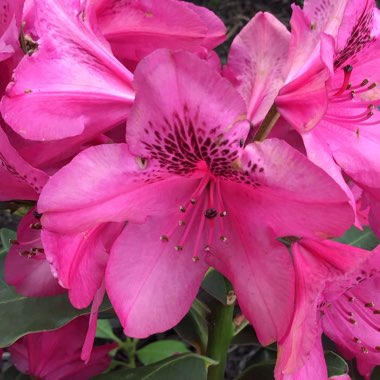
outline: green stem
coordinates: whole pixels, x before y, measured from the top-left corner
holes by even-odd
[[[268,112],[253,139],[255,141],[263,141],[269,134],[278,120],[280,116],[280,114],[277,110],[274,104],[272,106]]]
[[[129,363],[128,364],[130,368],[135,368],[136,366],[136,350],[137,344],[139,340],[127,337],[125,342],[123,342],[122,346],[123,348],[126,352],[128,356]]]
[[[211,315],[209,318],[209,331],[207,351],[206,355],[220,364],[214,366],[210,366],[208,370],[208,380],[223,380],[224,378],[225,367],[227,358],[227,353],[233,334],[233,322],[232,324],[235,299],[236,299],[232,290],[229,290],[227,297],[227,306],[214,299],[210,305]],[[227,285],[227,289],[232,289],[231,285],[226,281]]]

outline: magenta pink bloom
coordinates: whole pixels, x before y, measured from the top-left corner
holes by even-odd
[[[57,330],[29,334],[23,337],[9,347],[12,361],[18,370],[33,377],[48,380],[88,380],[101,373],[109,366],[111,359],[108,355],[109,351],[116,347],[114,344],[110,344],[94,347],[92,356],[89,362],[85,364],[80,357],[89,317],[79,317],[63,327]]]
[[[380,173],[379,157],[380,141],[380,132],[376,127],[380,122],[377,108],[380,103],[377,86],[379,79],[378,71],[380,46],[378,39],[379,35],[379,14],[372,0],[335,2],[306,1],[303,12],[295,6],[292,21],[292,38],[291,49],[292,69],[295,65],[299,69],[291,71],[287,80],[288,84],[282,88],[276,101],[276,106],[284,118],[297,130],[301,133],[309,159],[329,173],[346,192],[351,199],[351,203],[354,207],[354,196],[345,181],[345,176],[349,176],[361,187],[365,190],[370,198],[372,206],[370,217],[371,224],[380,224],[376,221],[380,199],[378,180]],[[312,67],[310,61],[315,62],[314,56],[319,51],[323,61],[316,70],[318,81],[313,83],[309,68],[304,74],[303,69]],[[315,89],[321,95],[312,94],[306,95],[302,89],[311,89],[317,83]],[[304,109],[311,110],[317,107],[310,116]],[[299,55],[303,60],[300,67]],[[305,99],[309,105],[304,106]]]
[[[360,372],[368,379],[374,366],[380,364],[380,312],[378,308],[380,304],[379,271],[380,249],[370,252],[331,241],[317,241],[309,239],[302,239],[292,246],[296,280],[295,310],[292,323],[287,336],[279,342],[279,356],[276,369],[276,379],[301,379],[305,373],[314,373],[312,380],[326,379],[327,371],[323,356],[323,350],[320,338],[322,331],[334,341],[347,359],[356,358]]]
[[[28,297],[38,297],[49,296],[65,292],[65,289],[59,286],[57,279],[52,276],[49,263],[46,259],[41,240],[40,217],[34,207],[24,217],[18,226],[17,235],[17,240],[13,242],[12,246],[6,257],[5,264],[5,280],[10,285],[15,286],[17,292]]]
[[[6,122],[22,137],[33,140],[55,140],[83,134],[89,140],[103,132],[125,121],[129,109],[134,99],[134,92],[131,85],[133,75],[114,57],[105,41],[94,32],[85,16],[84,9],[79,0],[68,2],[61,0],[36,0],[36,27],[39,37],[37,50],[30,56],[26,55],[15,70],[13,83],[9,85],[6,95],[2,101],[1,111]]]
[[[102,34],[109,43],[115,56],[133,70],[137,63],[148,54],[159,48],[179,49],[204,54],[226,40],[226,29],[223,23],[217,16],[207,9],[184,1],[172,0],[166,0],[165,5],[159,0],[139,0],[122,2],[115,0],[96,0],[91,3],[88,12],[94,12],[97,26]]]
[[[106,268],[106,290],[128,336],[143,337],[173,327],[188,311],[209,264],[221,271],[232,281],[244,313],[254,325],[260,339],[265,345],[284,335],[293,307],[293,279],[291,262],[287,250],[274,238],[286,235],[313,236],[332,236],[341,234],[352,222],[352,213],[344,194],[325,173],[285,143],[275,139],[243,147],[250,125],[245,121],[246,107],[236,90],[208,64],[190,53],[160,50],[145,58],[135,72],[136,101],[128,122],[127,143],[93,147],[81,153],[70,163],[53,176],[44,189],[37,208],[43,214],[43,240],[47,255],[63,265],[58,274],[66,272],[64,256],[52,249],[51,232],[66,235],[86,232],[108,222],[128,222],[111,249]],[[83,272],[83,281],[92,274]]]

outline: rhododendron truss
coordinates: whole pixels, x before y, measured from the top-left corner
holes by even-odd
[[[0,227],[0,317],[1,377],[17,378],[22,372],[34,379],[64,380],[93,378],[103,371],[99,379],[175,379],[218,380],[232,378],[224,373],[230,344],[253,343],[254,365],[244,368],[243,379],[310,380],[349,379],[356,371],[369,380],[380,364],[379,241],[373,232],[380,233],[380,179],[379,90],[379,13],[372,0],[305,0],[303,8],[293,4],[289,30],[271,14],[258,12],[233,40],[225,67],[214,49],[228,37],[222,21],[208,9],[180,0],[0,0],[0,224],[6,208],[12,211],[19,222],[17,232]],[[263,347],[277,341],[277,349]]]
[[[144,59],[136,70],[134,85],[137,97],[128,121],[126,144],[98,146],[82,152],[69,164],[55,174],[44,188],[38,204],[38,211],[42,213],[43,241],[45,248],[53,246],[58,234],[68,234],[84,232],[102,223],[129,221],[111,249],[106,270],[106,290],[128,336],[142,337],[175,326],[189,309],[209,265],[214,266],[231,280],[244,313],[253,324],[261,341],[266,344],[284,335],[292,308],[293,286],[291,261],[286,249],[274,238],[286,235],[313,236],[337,236],[352,223],[352,214],[345,195],[326,174],[285,143],[274,139],[244,147],[250,124],[244,120],[246,111],[243,101],[233,87],[205,62],[190,53],[177,53],[161,50]],[[55,263],[60,252],[47,249],[46,254]],[[168,314],[168,309],[173,303],[178,306]],[[274,270],[277,279],[268,280]],[[61,262],[61,269],[72,264]],[[282,319],[273,318],[280,312]]]

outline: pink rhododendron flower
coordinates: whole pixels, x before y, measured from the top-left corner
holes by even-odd
[[[17,239],[6,256],[5,265],[5,279],[8,284],[15,286],[17,292],[26,296],[31,297],[49,296],[61,293],[65,291],[58,283],[56,278],[54,278],[51,272],[49,263],[46,259],[42,245],[40,234],[40,225],[39,220],[40,216],[33,207],[24,217],[18,226]]]
[[[373,207],[380,201],[378,181],[380,173],[379,159],[380,133],[374,126],[380,123],[378,111],[379,96],[377,87],[378,77],[378,58],[380,47],[378,40],[379,30],[379,14],[372,1],[364,1],[323,2],[323,7],[317,2],[306,1],[303,12],[295,7],[292,21],[296,34],[292,29],[294,54],[299,53],[307,60],[304,47],[309,45],[312,58],[317,46],[321,46],[325,67],[320,66],[319,76],[325,78],[323,82],[319,81],[318,90],[325,99],[320,101],[315,95],[303,96],[311,105],[319,105],[319,110],[312,116],[305,114],[301,98],[293,95],[303,88],[311,89],[310,75],[299,75],[281,90],[276,102],[277,108],[290,124],[301,133],[306,149],[308,157],[333,177],[351,198],[351,204],[355,205],[354,197],[346,183],[342,173],[349,176],[371,196]],[[323,46],[328,45],[330,41],[330,51],[323,52]],[[372,211],[372,219],[376,218],[376,211]],[[326,77],[327,70],[331,74]]]
[[[117,58],[126,64],[128,68],[133,69],[140,60],[150,53],[159,48],[165,48],[186,50],[194,52],[205,53],[226,40],[226,29],[223,23],[217,16],[207,9],[184,1],[172,0],[165,1],[165,5],[159,0],[134,0],[120,1],[97,0],[90,3],[88,12],[96,12],[96,24],[102,34],[110,44],[113,52]]]
[[[295,311],[290,329],[286,337],[279,342],[279,355],[276,371],[276,379],[301,379],[303,374],[314,371],[313,379],[325,379],[327,375],[326,365],[323,358],[323,351],[320,337],[322,331],[333,340],[348,359],[356,358],[360,372],[368,378],[373,367],[380,364],[380,311],[376,308],[380,301],[379,296],[379,281],[380,275],[379,268],[380,252],[378,248],[370,252],[331,241],[317,241],[309,239],[302,239],[298,242],[293,244],[292,249],[295,267],[296,283]]]
[[[82,347],[88,322],[88,317],[79,317],[63,327],[57,330],[29,334],[23,337],[9,347],[12,361],[19,371],[28,375],[46,380],[84,380],[91,379],[102,372],[109,366],[111,359],[108,355],[109,351],[116,347],[114,344],[110,344],[94,347],[92,356],[89,362],[85,364],[80,357]]]
[[[68,2],[61,0],[36,0],[36,26],[39,37],[37,51],[30,56],[25,56],[15,71],[14,82],[10,84],[2,103],[1,111],[6,122],[18,133],[25,138],[33,140],[54,140],[84,134],[89,140],[103,131],[108,130],[125,120],[130,106],[134,99],[134,92],[131,86],[132,75],[112,54],[107,44],[99,38],[83,15],[83,8],[79,0]]]
[[[352,214],[345,195],[325,173],[285,143],[275,139],[244,146],[250,124],[244,121],[246,110],[244,102],[232,85],[208,64],[190,53],[160,50],[145,58],[136,69],[134,86],[137,97],[128,121],[127,144],[100,145],[82,152],[70,163],[54,175],[44,189],[39,201],[38,210],[43,213],[43,240],[47,255],[61,265],[58,276],[66,271],[64,255],[51,247],[66,236],[96,229],[108,222],[128,222],[111,249],[106,269],[106,290],[128,336],[143,337],[173,327],[188,312],[209,264],[231,279],[244,313],[253,324],[261,341],[266,345],[285,333],[293,307],[293,282],[292,267],[288,251],[274,238],[286,235],[309,236],[332,236],[341,234],[352,222]],[[51,233],[62,234],[60,238]]]

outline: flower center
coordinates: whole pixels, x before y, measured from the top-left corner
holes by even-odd
[[[193,262],[198,262],[202,254],[209,252],[212,248],[213,242],[216,232],[219,232],[219,237],[222,242],[226,242],[227,238],[224,234],[224,219],[227,215],[224,205],[220,187],[220,179],[217,178],[208,170],[201,180],[186,203],[178,206],[178,218],[173,225],[171,229],[160,236],[161,243],[166,243],[173,244],[173,249],[181,253],[191,242],[192,250],[192,258]],[[201,246],[201,240],[206,241],[205,245]],[[208,235],[205,233],[208,228]]]

